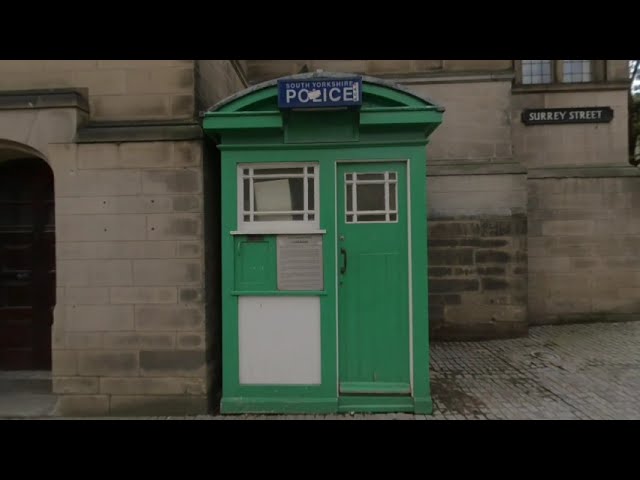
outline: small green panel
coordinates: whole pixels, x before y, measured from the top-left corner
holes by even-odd
[[[360,413],[378,413],[391,412],[395,413],[399,412],[416,413],[413,397],[381,396],[344,396],[339,398],[338,403],[338,412],[343,413],[349,412]]]
[[[245,291],[276,290],[276,258],[275,237],[263,235],[247,235],[235,237],[235,267],[236,291]]]
[[[400,395],[410,395],[411,392],[410,383],[393,383],[389,382],[385,383],[377,382],[341,382],[339,389],[339,393],[343,395],[348,394],[377,394]]]
[[[292,111],[287,114],[285,121],[285,143],[304,143],[341,142],[358,141],[358,113],[354,111],[311,112],[301,111]]]

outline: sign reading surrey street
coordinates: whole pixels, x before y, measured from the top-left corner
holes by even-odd
[[[307,80],[299,80],[283,79],[278,81],[278,102],[279,108],[287,109],[296,108],[326,108],[356,106],[362,105],[362,81],[361,77],[343,78],[315,78]]]
[[[527,125],[554,124],[585,123],[609,123],[613,118],[613,110],[609,107],[581,107],[579,108],[560,108],[538,109],[527,109],[522,112],[522,122]]]

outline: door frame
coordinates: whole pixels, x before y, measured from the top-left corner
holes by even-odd
[[[339,320],[340,301],[339,286],[339,248],[337,248],[338,236],[338,218],[339,213],[338,196],[338,188],[341,188],[338,172],[339,165],[360,164],[404,163],[406,172],[407,220],[407,240],[408,292],[409,352],[409,364],[410,396],[414,397],[414,350],[413,325],[414,321],[413,296],[412,245],[412,226],[413,218],[411,204],[411,166],[409,158],[402,159],[394,158],[387,159],[380,158],[376,159],[340,159],[335,161],[334,166],[334,225],[335,237],[333,241],[336,246],[334,253],[335,276],[334,274],[336,296],[335,300],[336,362],[336,389],[337,397],[340,398],[340,370],[339,345],[340,337]]]

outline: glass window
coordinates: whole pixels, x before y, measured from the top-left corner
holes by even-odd
[[[380,173],[349,173],[345,175],[346,213],[346,223],[365,223],[378,222],[389,223],[397,221],[397,192],[396,185],[397,181],[395,172],[382,172]]]
[[[552,82],[552,60],[522,60],[522,84],[547,84]]]
[[[591,64],[591,60],[563,60],[563,82],[569,83],[586,82],[590,82],[592,79]]]
[[[257,166],[244,166],[239,169],[239,187],[241,191],[241,200],[240,225],[253,224],[258,224],[266,222],[302,222],[317,223],[317,217],[317,165],[276,166],[265,164]]]

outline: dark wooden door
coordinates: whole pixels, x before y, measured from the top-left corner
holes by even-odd
[[[0,370],[51,369],[51,330],[55,300],[55,242],[53,176],[47,164],[39,159],[18,159],[0,163]]]

